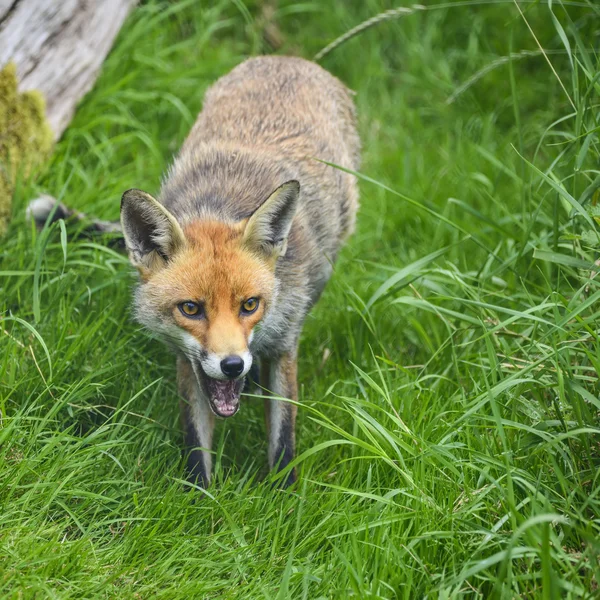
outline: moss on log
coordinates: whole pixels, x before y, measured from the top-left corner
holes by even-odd
[[[42,164],[50,155],[53,145],[53,133],[46,118],[44,98],[41,93],[34,91],[19,93],[15,63],[8,63],[0,72],[0,234],[4,232],[11,212],[11,202],[16,176],[30,177],[34,172],[35,168]]]

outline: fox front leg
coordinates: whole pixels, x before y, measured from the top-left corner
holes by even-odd
[[[212,460],[211,449],[215,418],[207,399],[201,391],[191,365],[188,360],[182,357],[178,357],[177,365],[178,387],[181,397],[180,403],[181,419],[184,433],[185,451],[187,458],[187,480],[204,488],[209,484],[211,476]]]
[[[269,447],[268,454],[270,467],[280,471],[286,467],[295,456],[295,425],[297,410],[297,405],[273,398],[266,398],[265,403],[267,427],[269,438]],[[262,386],[275,396],[297,401],[297,360],[295,354],[287,353],[280,357],[269,361],[261,371],[262,379]],[[294,468],[284,479],[281,483],[282,487],[287,487],[296,481],[296,472]]]

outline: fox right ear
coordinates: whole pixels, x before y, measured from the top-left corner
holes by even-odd
[[[255,252],[274,259],[286,253],[288,237],[296,211],[300,190],[300,183],[295,180],[290,180],[276,189],[256,211],[252,214],[247,223],[244,231],[243,242],[246,247]]]
[[[185,245],[185,236],[179,224],[175,218],[166,208],[150,195],[140,190],[130,189],[123,194],[121,204],[121,223],[126,245],[131,263],[142,271],[153,271],[161,267],[181,248]]]

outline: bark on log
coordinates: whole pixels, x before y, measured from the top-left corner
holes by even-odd
[[[72,118],[78,102],[91,88],[120,28],[135,0],[0,0],[0,69],[11,60],[16,63],[20,91],[39,90],[46,100],[47,117],[57,140]]]

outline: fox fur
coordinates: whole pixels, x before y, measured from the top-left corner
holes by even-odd
[[[162,183],[158,200],[135,188],[124,193],[121,206],[121,225],[129,257],[141,276],[133,299],[136,319],[175,349],[189,479],[205,487],[211,475],[211,447],[215,417],[236,414],[245,377],[253,362],[260,363],[260,386],[264,390],[269,443],[268,457],[271,468],[284,469],[294,457],[296,408],[297,394],[297,360],[299,339],[304,319],[323,291],[341,247],[354,228],[359,196],[355,177],[344,170],[358,170],[360,146],[351,94],[341,82],[314,63],[291,57],[258,57],[247,60],[220,79],[207,91],[200,115]],[[31,209],[38,222],[50,211]],[[283,486],[295,481],[295,470],[288,471]],[[53,208],[59,214],[71,214],[63,205]],[[201,311],[191,316],[183,311]]]

